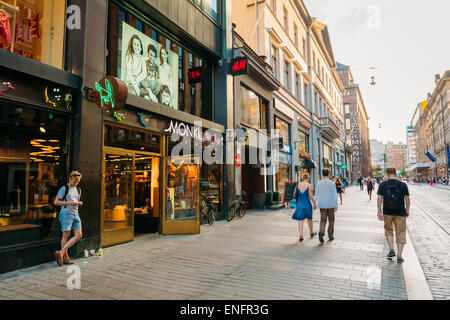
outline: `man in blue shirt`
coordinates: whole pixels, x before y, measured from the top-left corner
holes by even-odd
[[[81,174],[77,171],[72,171],[69,176],[69,181],[68,185],[62,187],[59,191],[54,202],[55,206],[61,206],[61,210],[59,214],[59,218],[63,235],[61,241],[61,250],[55,252],[55,257],[58,264],[60,267],[64,264],[73,264],[73,262],[68,255],[68,249],[82,238],[82,232],[81,221],[78,212],[78,207],[83,205],[83,201],[80,201],[81,195],[81,190],[77,186],[81,179]],[[74,237],[69,240],[71,229],[74,233]]]
[[[318,182],[316,189],[315,196],[317,206],[320,210],[321,214],[320,228],[319,235],[319,241],[324,244],[324,238],[326,224],[328,219],[328,233],[329,241],[334,241],[334,229],[335,213],[338,207],[338,203],[336,185],[330,178],[330,173],[329,169],[324,168],[322,172],[324,179]]]

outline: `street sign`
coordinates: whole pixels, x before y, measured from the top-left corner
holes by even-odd
[[[346,169],[347,168],[347,164],[343,164],[341,167],[342,169]]]

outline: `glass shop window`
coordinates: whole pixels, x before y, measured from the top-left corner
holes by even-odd
[[[67,166],[68,160],[67,129],[69,125],[69,119],[52,113],[4,103],[0,103],[0,186],[0,247],[59,238],[60,234],[60,228],[57,216],[57,209],[53,203],[60,187],[67,183]]]
[[[61,69],[63,68],[64,36],[66,13],[66,1],[62,0],[0,0],[0,48],[4,49],[29,58],[52,66]]]

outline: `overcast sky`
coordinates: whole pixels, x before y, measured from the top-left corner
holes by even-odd
[[[304,0],[311,16],[328,25],[335,58],[339,62],[350,66],[356,83],[359,83],[369,117],[370,138],[385,141],[406,142],[406,126],[410,123],[416,104],[427,99],[427,92],[432,92],[434,88],[434,75],[450,69],[450,49],[449,26],[450,0]],[[371,75],[375,76],[376,86],[370,86]],[[369,67],[377,67],[370,71]]]

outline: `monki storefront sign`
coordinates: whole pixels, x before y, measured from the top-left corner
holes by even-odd
[[[164,132],[176,135],[180,137],[192,138],[199,141],[206,142],[215,142],[216,144],[220,144],[224,141],[220,134],[214,131],[209,130],[203,131],[201,126],[192,125],[186,124],[182,122],[171,120],[168,128],[164,129]]]

